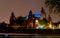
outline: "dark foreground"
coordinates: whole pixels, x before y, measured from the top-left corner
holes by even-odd
[[[0,35],[8,34],[13,35],[35,35],[38,34],[36,35],[47,36],[60,36],[60,29],[53,29],[55,30],[51,29],[23,29],[19,30],[15,30],[5,31],[0,31]]]

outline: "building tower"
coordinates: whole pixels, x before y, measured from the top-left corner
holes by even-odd
[[[31,9],[29,13],[29,18],[31,19],[33,15]]]
[[[33,21],[34,20],[33,17],[32,11],[30,10],[28,17],[29,24],[29,28],[34,28]]]
[[[52,20],[50,14],[48,16],[48,21],[50,29],[51,28],[53,28],[52,24]]]
[[[15,21],[16,18],[13,11],[11,14],[10,21],[10,25],[13,25]]]
[[[44,20],[42,19],[46,18],[46,13],[44,9],[43,8],[42,6],[41,11],[41,18],[39,19]]]

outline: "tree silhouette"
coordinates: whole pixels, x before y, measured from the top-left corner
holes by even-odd
[[[60,0],[46,0],[45,3],[47,7],[49,7],[50,14],[53,10],[54,14],[56,11],[56,13],[60,13]]]
[[[0,25],[0,30],[2,31],[6,30],[7,26],[6,28],[7,24],[4,22],[3,21]]]

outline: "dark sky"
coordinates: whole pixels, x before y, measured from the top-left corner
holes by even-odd
[[[48,11],[45,7],[44,0],[0,0],[0,22],[6,21],[4,22],[9,23],[10,16],[12,11],[14,12],[16,17],[21,16],[19,15],[24,16],[26,16],[28,13],[30,9],[31,9],[33,13],[40,12],[42,6],[46,9],[47,15],[48,13]],[[59,16],[54,14],[54,16],[52,13],[52,18],[56,23],[56,20],[59,21],[59,18],[58,20]],[[53,17],[54,17],[54,18],[53,19]],[[56,19],[55,20],[55,18],[56,18]]]

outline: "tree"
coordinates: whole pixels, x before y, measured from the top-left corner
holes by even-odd
[[[60,0],[46,0],[45,3],[48,8],[49,6],[49,9],[50,13],[55,12],[53,13],[57,12],[55,13],[60,13]]]
[[[47,25],[47,21],[45,20],[39,20],[39,24],[42,25],[46,26]]]
[[[0,25],[0,31],[5,31],[7,27],[5,26],[8,25],[4,22],[3,21]]]

